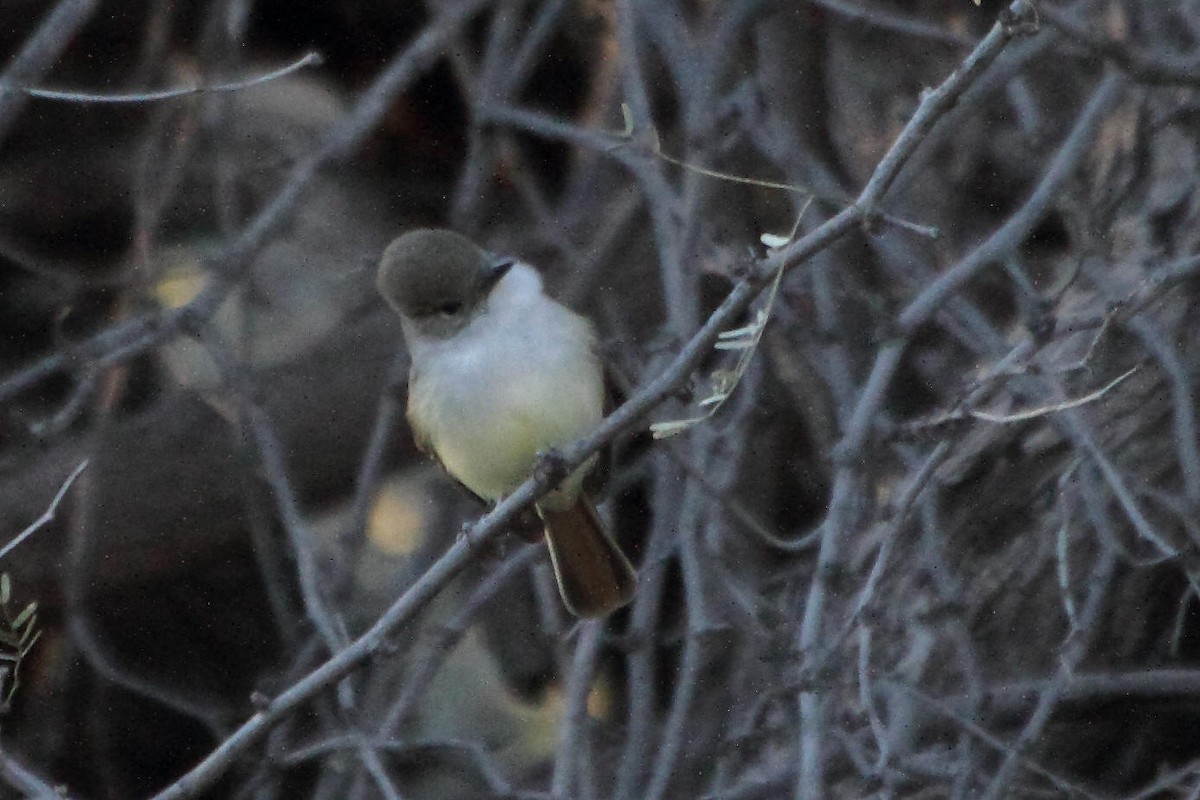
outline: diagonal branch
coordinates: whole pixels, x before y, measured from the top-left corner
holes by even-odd
[[[74,481],[88,465],[86,458],[80,463],[64,482],[45,511],[33,522],[0,549],[0,558],[2,558],[14,549],[35,532],[51,522],[54,518],[58,508]]]

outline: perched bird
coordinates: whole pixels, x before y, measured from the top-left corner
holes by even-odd
[[[603,369],[596,353],[592,324],[544,294],[540,275],[526,263],[489,254],[464,237],[450,231],[423,229],[401,234],[384,251],[376,280],[380,293],[399,315],[412,363],[409,382],[408,419],[419,448],[436,456],[450,475],[483,500],[494,503],[513,491],[532,474],[539,454],[567,444],[592,430],[603,417],[605,391]],[[580,617],[599,617],[629,602],[637,582],[633,567],[601,523],[581,484],[597,460],[593,456],[537,503],[562,599],[569,610]]]

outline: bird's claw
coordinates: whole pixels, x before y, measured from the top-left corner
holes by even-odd
[[[568,471],[565,459],[561,452],[555,448],[551,448],[538,454],[533,475],[546,486],[556,486],[567,477]]]

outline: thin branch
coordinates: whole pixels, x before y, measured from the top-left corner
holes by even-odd
[[[201,338],[206,350],[217,364],[223,379],[237,407],[242,425],[254,442],[258,459],[274,498],[278,514],[288,538],[297,567],[298,579],[306,615],[331,653],[345,645],[348,639],[344,625],[331,608],[324,589],[326,583],[317,566],[315,538],[304,518],[287,472],[287,466],[279,439],[264,410],[251,399],[252,387],[246,386],[247,378],[240,364],[215,330],[208,327]]]
[[[868,212],[880,202],[907,162],[935,125],[958,101],[962,95],[996,59],[1014,37],[1014,30],[1007,22],[997,22],[949,77],[934,89],[924,93],[919,106],[894,143],[875,170],[859,198],[859,204]],[[1032,5],[1025,0],[1015,0],[1008,9],[1014,19],[1024,19],[1030,12]]]
[[[588,728],[587,699],[591,686],[604,625],[602,621],[589,620],[582,623],[571,664],[565,695],[566,709],[560,730],[551,782],[551,794],[558,798],[575,797],[580,793],[572,791],[572,785],[579,782],[580,776],[576,774],[590,750],[588,742],[589,732]]]
[[[1140,699],[1145,700],[1176,700],[1200,698],[1200,671],[1187,668],[1164,668],[1126,671],[1075,673],[1062,691],[1060,702],[1086,707],[1112,700]],[[1019,681],[989,688],[987,692],[988,715],[1000,718],[1028,712],[1032,695],[1043,693],[1056,678]]]
[[[1103,550],[1097,557],[1088,581],[1090,587],[1087,599],[1079,616],[1079,627],[1070,629],[1061,649],[1058,673],[1053,681],[1040,692],[1034,710],[1016,740],[1006,747],[1005,760],[992,777],[984,796],[985,800],[998,800],[1007,794],[1007,788],[1019,767],[1028,765],[1025,753],[1041,735],[1049,721],[1051,715],[1060,702],[1064,691],[1071,683],[1075,669],[1081,664],[1097,631],[1097,623],[1108,599],[1116,561],[1115,554],[1110,550]]]
[[[60,504],[66,495],[72,484],[88,465],[88,460],[84,459],[72,472],[58,490],[47,509],[32,523],[0,549],[0,560],[33,534],[53,520]]]
[[[732,369],[714,372],[712,377],[714,385],[713,392],[698,403],[705,410],[698,415],[687,418],[655,422],[649,427],[655,440],[672,437],[710,419],[720,411],[732,394],[745,373],[757,349],[772,312],[783,274],[782,263],[768,290],[766,299],[751,323],[734,329],[721,332],[714,346],[716,350],[738,350],[739,354]],[[801,217],[808,206],[807,202],[800,213]]]
[[[824,644],[822,656],[812,658],[804,671],[810,674],[822,667],[851,632],[873,600],[898,539],[900,531],[907,520],[913,507],[928,485],[938,467],[950,456],[952,449],[948,443],[942,441],[925,458],[909,479],[903,491],[900,495],[881,535],[882,542],[867,578],[837,634]]]
[[[27,39],[21,50],[11,61],[0,79],[0,87],[13,85],[23,81],[36,80],[50,68],[78,32],[88,21],[94,13],[100,0],[61,0],[47,16],[34,34]],[[0,143],[4,140],[26,101],[20,94],[0,92]]]
[[[1187,499],[1194,505],[1200,505],[1200,425],[1197,420],[1195,401],[1195,385],[1189,367],[1170,338],[1157,330],[1149,320],[1140,317],[1130,320],[1128,326],[1142,341],[1145,347],[1171,378],[1172,412],[1174,420],[1177,455],[1182,479]]]
[[[811,4],[826,9],[855,22],[862,22],[874,27],[908,36],[923,38],[959,47],[973,47],[977,43],[972,39],[942,27],[876,8],[856,5],[840,0],[806,0]]]
[[[1081,397],[1009,414],[1001,414],[982,411],[977,409],[966,412],[970,416],[983,421],[1000,424],[1008,424],[1026,421],[1058,412],[1076,408],[1086,405],[1101,398],[1118,385],[1134,374],[1140,368],[1135,366],[1102,387]]]
[[[93,361],[96,369],[122,362],[175,337],[188,328],[209,318],[227,297],[243,269],[287,220],[323,166],[348,155],[375,127],[388,110],[393,99],[439,58],[445,46],[490,0],[462,0],[440,16],[398,54],[376,80],[359,97],[349,115],[330,130],[318,148],[294,168],[285,184],[225,251],[211,261],[215,277],[192,301],[176,309],[142,315],[110,328],[69,349],[44,356],[35,363],[0,380],[0,402],[4,402],[74,364]]]
[[[431,755],[441,751],[466,756],[470,765],[488,785],[489,790],[499,797],[521,800],[554,800],[557,796],[541,792],[519,791],[512,786],[485,747],[475,741],[456,739],[421,739],[410,741],[365,742],[369,747],[403,758],[413,758],[424,761]],[[321,758],[333,753],[359,746],[361,737],[344,734],[291,751],[283,758],[287,765],[297,765],[309,760]]]
[[[377,737],[382,738],[393,736],[416,710],[441,666],[468,632],[487,603],[543,556],[538,546],[529,545],[516,552],[488,574],[464,602],[451,620],[437,627],[421,647],[411,654],[402,689],[378,726]]]
[[[406,379],[409,360],[406,352],[400,351],[390,366],[381,392],[375,419],[361,465],[356,474],[354,493],[347,527],[339,534],[340,556],[338,565],[340,572],[335,576],[332,596],[337,597],[347,592],[352,582],[354,566],[358,561],[366,542],[366,530],[372,501],[378,488],[387,449],[402,415],[402,404],[399,398],[400,387]]]
[[[885,681],[890,685],[915,698],[939,714],[953,721],[973,736],[999,752],[1009,754],[1019,766],[1046,779],[1059,790],[1070,796],[1100,800],[1082,785],[1063,777],[1048,769],[1033,759],[1018,752],[1011,744],[969,719],[963,716],[951,706],[911,685],[892,681]]]
[[[1155,85],[1177,85],[1200,86],[1200,54],[1163,55],[1158,52],[1163,49],[1160,42],[1153,50],[1138,47],[1130,43],[1115,40],[1091,31],[1070,12],[1050,4],[1044,4],[1040,9],[1043,17],[1068,38],[1084,46],[1140,82]]]
[[[241,91],[285,77],[307,67],[321,65],[324,61],[318,52],[310,52],[297,60],[285,66],[267,73],[243,80],[218,84],[203,84],[191,87],[119,94],[99,94],[80,91],[23,86],[0,82],[0,96],[6,93],[21,93],[34,98],[82,104],[136,104],[188,98],[200,95]]]
[[[698,533],[708,506],[707,499],[698,482],[688,481],[684,488],[683,501],[678,505],[674,524],[678,560],[682,574],[686,616],[686,627],[680,666],[674,685],[674,691],[659,738],[654,765],[642,797],[653,800],[666,797],[675,773],[675,767],[686,745],[694,742],[696,737],[689,727],[691,709],[701,684],[701,672],[707,658],[703,647],[717,627],[711,620],[702,579],[702,559],[699,554]],[[702,454],[708,450],[715,437],[710,430],[693,439],[695,453]],[[717,704],[715,689],[710,696],[712,703]]]
[[[1186,779],[1190,778],[1194,779],[1200,774],[1200,760],[1193,760],[1179,768],[1166,770],[1159,776],[1151,780],[1144,786],[1136,792],[1127,796],[1124,800],[1150,800],[1163,797],[1163,793],[1174,789],[1177,796],[1183,797],[1181,783]],[[1197,790],[1195,788],[1188,798],[1195,798]]]
[[[916,329],[930,319],[943,304],[981,271],[999,260],[1026,238],[1043,216],[1060,189],[1084,157],[1089,143],[1108,109],[1116,102],[1121,83],[1117,76],[1110,73],[1097,88],[1027,201],[994,233],[971,253],[928,285],[902,312],[896,322],[901,338],[894,339],[881,348],[837,452],[838,459],[852,459],[864,445],[885,391],[899,365],[902,354]]]
[[[645,765],[656,743],[655,727],[659,711],[659,655],[654,638],[658,628],[664,595],[666,566],[665,559],[649,557],[666,550],[666,543],[674,534],[674,526],[669,515],[656,515],[646,548],[648,556],[643,561],[628,628],[628,636],[634,645],[626,660],[628,676],[629,694],[625,739],[617,773],[617,782],[614,797],[618,800],[640,800]],[[673,500],[680,489],[676,483],[655,487],[655,495],[667,503]]]
[[[70,800],[63,787],[53,786],[43,778],[33,772],[26,767],[4,749],[0,747],[0,776],[11,787],[21,792],[24,797],[36,800]]]
[[[1084,417],[1077,410],[1067,410],[1061,419],[1064,431],[1071,437],[1078,449],[1092,460],[1129,521],[1140,536],[1150,542],[1163,557],[1172,557],[1178,555],[1178,550],[1157,529],[1146,515],[1123,475],[1097,441],[1094,432]]]

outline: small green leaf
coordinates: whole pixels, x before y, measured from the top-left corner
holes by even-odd
[[[732,339],[751,337],[758,333],[760,327],[759,323],[755,322],[739,328],[721,332],[718,335],[718,340],[725,341]]]
[[[11,595],[11,580],[9,575],[6,571],[5,573],[0,573],[0,605],[5,605],[9,602]]]
[[[36,613],[37,607],[37,601],[29,603],[18,615],[12,623],[12,628],[17,631],[24,625],[26,621]]]
[[[621,135],[626,138],[631,138],[634,130],[634,122],[631,109],[627,103],[622,103],[621,108],[624,124],[624,128]]]
[[[41,635],[41,630],[37,628],[35,622],[37,617],[33,617],[22,633],[18,645],[22,654],[28,651]]]
[[[39,628],[28,641],[28,642],[22,645],[21,655],[23,656],[29,652],[37,641],[40,639],[43,631]]]
[[[723,402],[727,400],[730,395],[726,393],[718,393],[699,401],[698,406],[705,407],[715,405]]]
[[[788,244],[791,240],[789,237],[777,234],[765,233],[760,236],[760,242],[767,247],[773,249],[781,248]]]
[[[703,418],[689,418],[691,419],[669,421],[652,424],[650,427],[653,437],[658,439],[669,438],[678,434],[694,426],[698,422]]]

